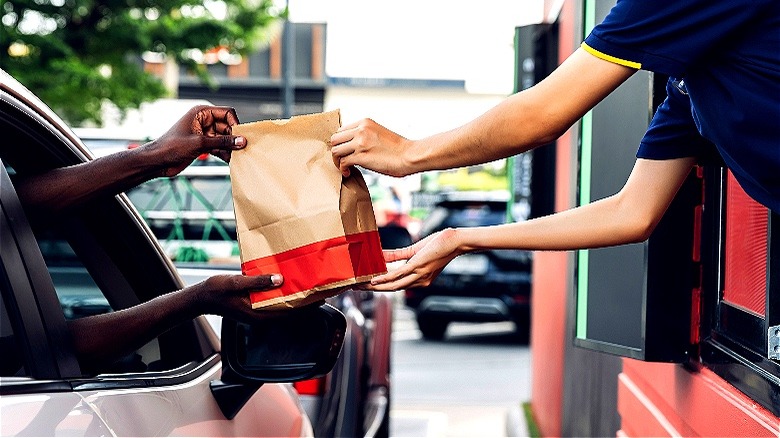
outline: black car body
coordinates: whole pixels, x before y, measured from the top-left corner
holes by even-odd
[[[514,250],[492,250],[461,255],[450,262],[435,280],[427,287],[408,289],[405,293],[405,304],[414,310],[419,328],[425,339],[442,339],[450,322],[467,322],[515,321],[519,334],[527,334],[529,321],[531,281],[531,265],[532,257],[530,251]],[[459,192],[445,195],[437,204],[423,223],[420,238],[450,227],[490,226],[508,222],[507,197],[481,192]]]

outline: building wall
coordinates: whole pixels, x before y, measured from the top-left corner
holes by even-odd
[[[780,419],[698,361],[686,365],[645,362],[603,355],[573,347],[574,286],[573,281],[574,265],[571,253],[537,253],[534,268],[532,338],[532,407],[536,422],[545,436],[780,436]],[[578,132],[577,126],[557,141],[556,212],[575,206]],[[579,2],[565,0],[559,18],[561,61],[577,48],[582,37],[583,12]],[[561,2],[550,0],[545,5],[551,9]]]
[[[325,100],[325,110],[341,108],[342,123],[349,123],[368,117],[409,138],[420,138],[436,133],[452,129],[473,119],[505,99],[505,94],[470,94],[461,86],[449,86],[445,81],[399,81],[397,86],[380,86],[360,85],[359,80],[356,85],[348,86],[330,85],[327,90]]]
[[[618,436],[703,436],[708,437],[723,436],[727,437],[748,436],[761,437],[780,436],[780,419],[761,407],[708,369],[701,367],[690,369],[680,365],[642,362],[630,359],[623,359],[623,371],[618,378],[618,408],[622,421]]]

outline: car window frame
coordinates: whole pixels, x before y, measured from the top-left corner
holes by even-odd
[[[0,232],[3,243],[0,247],[3,281],[10,287],[3,291],[8,313],[23,353],[28,372],[31,377],[39,379],[54,379],[80,374],[80,368],[73,352],[71,341],[67,334],[66,322],[46,266],[15,190],[0,159],[0,223]]]

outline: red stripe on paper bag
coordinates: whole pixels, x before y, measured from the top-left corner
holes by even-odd
[[[263,275],[281,273],[284,278],[284,284],[278,288],[266,291],[254,291],[249,294],[252,304],[317,288],[324,289],[328,285],[355,278],[379,274],[386,272],[378,231],[374,230],[366,232],[348,235],[317,242],[277,254],[248,261],[242,264],[242,272],[246,275]]]

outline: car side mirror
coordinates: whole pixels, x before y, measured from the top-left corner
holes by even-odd
[[[333,367],[340,353],[346,333],[346,319],[342,313],[327,303],[288,311],[250,324],[224,319],[222,323],[222,352],[223,372],[221,381],[211,382],[212,393],[228,419],[232,419],[246,402],[263,383],[293,382],[317,377],[327,374]]]

